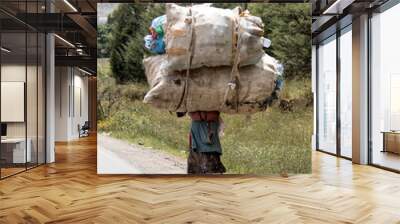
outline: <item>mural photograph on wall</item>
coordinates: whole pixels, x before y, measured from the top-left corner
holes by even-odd
[[[229,174],[286,175],[311,172],[311,139],[313,128],[313,95],[311,85],[311,14],[310,5],[306,3],[278,4],[252,3],[174,4],[142,3],[98,3],[98,107],[97,168],[98,174]]]

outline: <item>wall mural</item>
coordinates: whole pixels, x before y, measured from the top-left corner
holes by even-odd
[[[98,5],[98,124],[98,174],[291,174],[311,172],[311,145],[313,110],[313,95],[311,91],[311,17],[309,4],[220,3],[210,4],[133,4],[116,4],[104,3]]]

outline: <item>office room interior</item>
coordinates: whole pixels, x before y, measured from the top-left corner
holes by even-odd
[[[399,83],[399,68],[395,60],[400,45],[395,42],[400,35],[399,29],[393,29],[395,23],[400,19],[399,15],[400,6],[389,1],[364,15],[355,18],[350,15],[345,16],[338,21],[337,29],[326,28],[314,40],[313,47],[314,69],[314,78],[316,99],[315,129],[315,149],[363,164],[367,164],[394,171],[398,171],[400,167],[399,144],[399,98],[400,94]],[[356,143],[356,147],[351,145]]]
[[[95,79],[95,65],[91,65],[94,59],[89,56],[93,51],[93,42],[86,43],[86,37],[80,34],[80,27],[76,25],[71,28],[54,25],[37,25],[47,19],[36,17],[51,10],[55,13],[65,9],[70,10],[64,3],[56,1],[2,1],[1,6],[1,72],[1,172],[1,179],[30,169],[46,163],[55,162],[54,147],[55,142],[66,142],[78,139],[86,135],[95,128],[95,94],[96,90]],[[67,35],[74,38],[68,41]],[[46,33],[58,31],[51,35]],[[77,45],[81,47],[78,51]]]
[[[269,0],[267,4],[292,4],[305,3],[310,4],[311,31],[310,42],[312,72],[310,76],[313,111],[313,134],[309,137],[312,165],[311,174],[265,175],[155,175],[97,175],[97,76],[97,32],[99,20],[107,20],[107,16],[97,15],[100,7],[116,8],[118,3],[134,3],[129,0],[0,0],[0,112],[1,133],[0,156],[0,223],[252,223],[400,223],[400,217],[400,133],[400,65],[398,61],[400,49],[400,4],[398,0]]]

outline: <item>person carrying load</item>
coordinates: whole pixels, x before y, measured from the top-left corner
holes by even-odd
[[[225,173],[226,169],[222,163],[220,158],[222,154],[222,150],[220,140],[219,138],[222,132],[223,126],[223,122],[218,111],[198,111],[194,112],[189,112],[188,114],[192,120],[191,124],[191,128],[189,136],[189,154],[187,162],[187,170],[188,174],[200,174]],[[178,112],[176,116],[181,117],[186,114]]]
[[[203,4],[188,7],[175,4],[166,4],[166,16],[157,17],[153,22],[150,28],[150,35],[145,37],[146,46],[151,52],[161,54],[148,57],[143,60],[147,80],[151,88],[144,97],[143,102],[157,108],[174,112],[181,118],[187,113],[192,119],[189,138],[188,173],[193,174],[226,173],[226,169],[221,161],[222,151],[219,132],[224,125],[219,113],[233,114],[244,114],[248,115],[266,110],[278,99],[284,83],[283,72],[283,66],[274,58],[268,55],[264,49],[271,47],[271,41],[264,37],[264,24],[261,18],[253,15],[247,10],[243,10],[239,7],[232,9],[222,9]],[[159,40],[162,35],[163,50],[158,51],[154,40]],[[169,21],[164,26],[160,26],[160,21]]]

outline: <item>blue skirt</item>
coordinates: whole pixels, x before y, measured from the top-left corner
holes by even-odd
[[[222,155],[222,151],[218,133],[219,126],[219,122],[197,121],[192,121],[191,128],[191,149],[195,152],[216,152]]]

